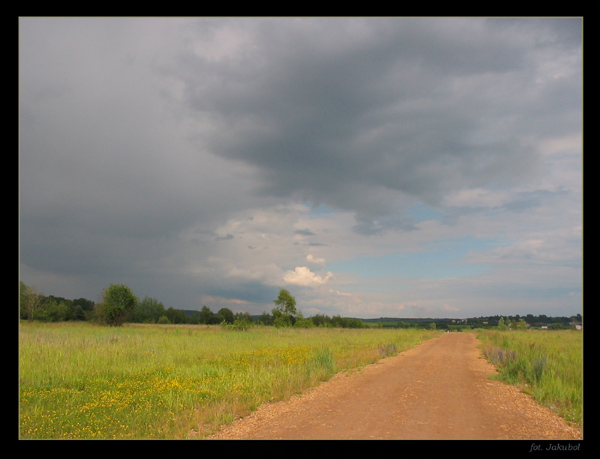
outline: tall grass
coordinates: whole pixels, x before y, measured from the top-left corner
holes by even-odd
[[[176,438],[201,437],[238,416],[246,414],[265,401],[284,399],[329,377],[337,371],[359,367],[387,355],[407,349],[437,334],[432,331],[359,329],[278,329],[270,327],[256,327],[246,331],[224,330],[217,326],[129,326],[114,328],[95,326],[88,323],[42,324],[24,324],[20,325],[20,438]]]
[[[540,403],[553,409],[567,420],[581,427],[583,411],[583,343],[582,332],[565,330],[559,331],[540,330],[520,331],[497,331],[487,330],[481,332],[478,337],[483,341],[483,353],[489,361],[498,367],[500,379],[508,383],[517,385],[530,394]]]

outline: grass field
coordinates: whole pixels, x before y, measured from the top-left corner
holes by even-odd
[[[541,330],[519,331],[498,331],[487,330],[479,332],[478,338],[483,342],[483,351],[488,360],[499,368],[499,379],[518,386],[531,395],[541,404],[550,407],[570,422],[581,427],[583,414],[583,332],[566,330],[557,331]]]
[[[256,327],[246,331],[225,330],[218,326],[147,326],[101,327],[86,323],[31,324],[21,323],[19,336],[20,418],[20,439],[200,438],[212,432],[217,427],[251,411],[266,401],[284,399],[331,376],[336,372],[359,367],[413,346],[440,333],[420,330],[344,329],[318,328],[307,329]]]

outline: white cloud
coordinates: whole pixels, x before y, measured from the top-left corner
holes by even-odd
[[[288,283],[297,285],[302,286],[316,286],[324,284],[330,280],[333,276],[333,273],[329,272],[323,277],[316,274],[312,272],[309,268],[303,266],[301,267],[296,267],[294,271],[287,271],[284,276],[284,281]]]
[[[316,264],[324,265],[325,261],[325,259],[323,258],[318,258],[312,255],[313,254],[308,254],[306,257],[307,260],[312,262]]]

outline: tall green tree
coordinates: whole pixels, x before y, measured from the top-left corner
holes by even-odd
[[[296,305],[296,301],[294,297],[285,289],[280,289],[278,297],[274,302],[277,310],[283,314],[291,316],[295,316],[297,314]]]
[[[111,284],[108,288],[104,289],[102,302],[97,307],[96,313],[98,318],[107,325],[114,326],[121,326],[131,315],[138,300],[129,287],[123,284]]]
[[[280,289],[278,297],[274,302],[276,306],[272,311],[274,319],[274,326],[290,326],[294,324],[297,313],[296,306],[296,299],[285,289]]]

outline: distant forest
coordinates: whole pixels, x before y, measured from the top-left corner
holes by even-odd
[[[385,317],[365,319],[349,317],[342,317],[338,315],[332,317],[320,314],[305,318],[299,313],[295,320],[299,326],[318,326],[352,328],[372,327],[391,328],[416,328],[439,329],[454,331],[473,328],[489,328],[504,325],[511,328],[519,328],[519,324],[525,323],[527,327],[557,329],[567,329],[582,324],[582,314],[566,317],[552,317],[544,315],[485,316],[461,319],[443,318],[399,318]],[[236,320],[266,325],[273,325],[274,315],[266,311],[259,315],[251,315],[247,313],[234,313],[227,307],[214,311],[208,306],[202,306],[200,310],[185,310],[166,307],[157,299],[146,297],[137,302],[128,321],[134,323],[195,324],[233,324]],[[84,298],[70,299],[51,295],[47,296],[20,282],[20,319],[27,320],[31,311],[34,320],[44,322],[83,321],[95,321],[96,302]]]
[[[523,323],[528,327],[539,328],[546,327],[550,329],[569,329],[582,324],[582,315],[578,314],[574,316],[561,316],[553,317],[542,314],[536,316],[532,314],[518,315],[512,316],[499,316],[501,315],[475,317],[458,319],[452,318],[396,318],[384,317],[373,319],[362,319],[366,324],[375,325],[387,328],[410,328],[412,327],[457,330],[473,328],[495,328],[499,326],[504,326],[508,328],[516,329],[520,328]]]

